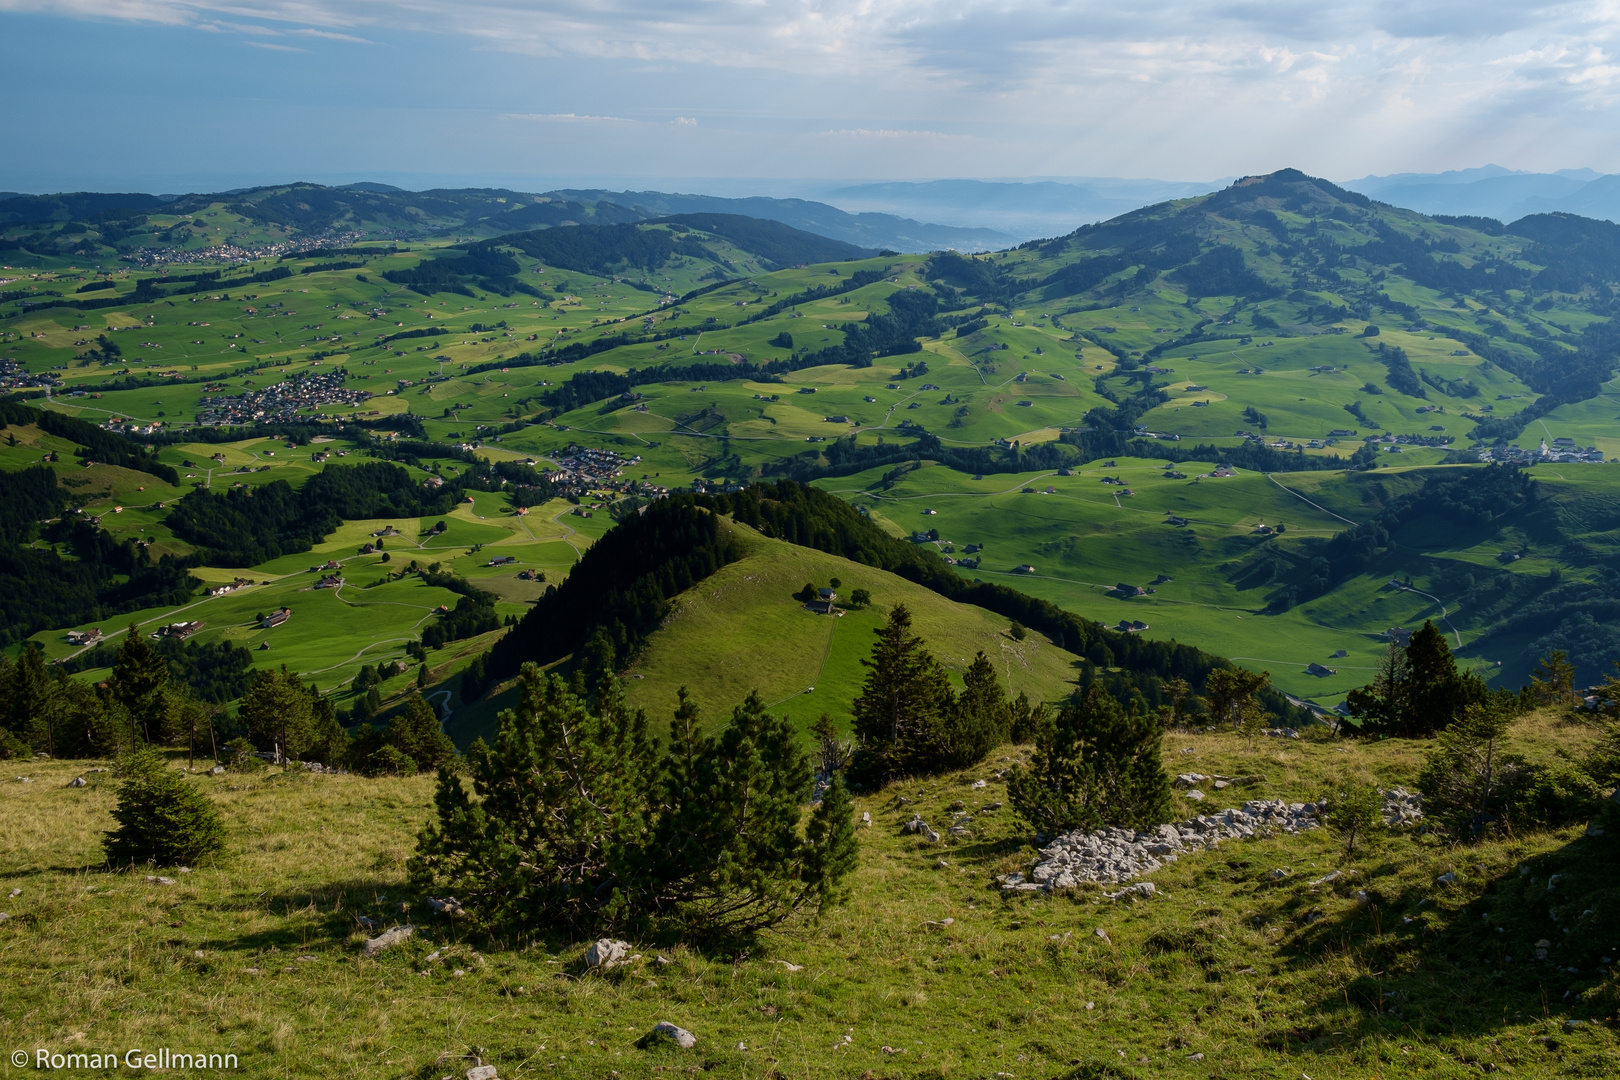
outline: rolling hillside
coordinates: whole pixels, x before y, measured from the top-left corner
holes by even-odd
[[[756,219],[703,212],[657,221],[609,221],[428,243],[336,242],[324,251],[224,262],[214,241],[238,228],[225,206],[154,223],[173,236],[159,261],[108,268],[57,246],[0,292],[0,379],[56,411],[127,433],[180,480],[162,496],[134,499],[140,476],[75,488],[75,505],[97,513],[103,533],[183,556],[189,549],[154,504],[196,486],[223,490],[318,474],[312,438],[332,439],[331,452],[404,460],[423,484],[482,464],[564,473],[578,446],[616,453],[616,475],[582,478],[556,518],[584,534],[611,524],[611,509],[693,485],[712,490],[780,476],[813,482],[863,507],[895,532],[957,559],[962,576],[1003,581],[1104,623],[1146,622],[1145,638],[1191,642],[1271,671],[1288,692],[1330,705],[1371,671],[1387,628],[1441,618],[1467,654],[1516,684],[1538,648],[1563,647],[1595,678],[1620,646],[1603,627],[1617,588],[1608,571],[1610,462],[1620,456],[1612,287],[1620,284],[1616,226],[1558,214],[1510,222],[1423,217],[1287,170],[978,258],[949,252],[857,258],[836,242]],[[1402,524],[1375,560],[1337,566],[1333,537],[1370,522],[1403,493],[1484,458],[1525,463],[1538,481],[1541,501],[1449,535],[1442,522]],[[56,444],[23,426],[7,467],[34,463]],[[489,519],[514,513],[513,491],[476,493]],[[51,467],[77,483],[104,468],[66,459]],[[12,222],[2,235],[26,246],[29,230]],[[1117,584],[1156,590],[1123,601]],[[573,561],[545,559],[554,578]]]

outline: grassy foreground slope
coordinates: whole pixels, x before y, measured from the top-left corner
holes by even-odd
[[[1461,1077],[1499,1070],[1527,1077],[1613,1076],[1620,1067],[1613,982],[1589,958],[1617,932],[1613,910],[1582,916],[1605,871],[1577,829],[1455,850],[1415,833],[1383,840],[1349,858],[1322,832],[1226,844],[1150,875],[1160,891],[1152,901],[1108,901],[1097,888],[1048,897],[1002,898],[992,875],[1028,868],[1036,853],[993,772],[1027,751],[1009,746],[976,769],[857,798],[856,812],[871,812],[850,901],[813,928],[711,956],[657,941],[634,942],[644,960],[606,976],[583,973],[584,940],[466,941],[405,885],[404,862],[430,809],[432,781],[299,774],[199,779],[227,817],[233,858],[160,884],[96,869],[113,799],[109,780],[76,761],[29,765],[32,782],[0,784],[0,858],[10,896],[0,934],[0,1036],[8,1047],[85,1052],[151,1047],[238,1054],[243,1077],[457,1077],[476,1053],[506,1076],[650,1077],[695,1070],[726,1077],[1240,1077],[1269,1078]],[[1344,777],[1412,785],[1424,743],[1265,742],[1251,752],[1229,734],[1170,735],[1165,754],[1179,769],[1264,776],[1241,797],[1313,798]],[[375,960],[360,957],[357,916],[422,926],[417,938]],[[959,800],[972,817],[972,835],[935,847],[898,828],[915,811],[937,825]],[[1541,758],[1579,740],[1578,732],[1541,718],[1521,726],[1521,747]],[[695,1050],[637,1049],[637,1039],[664,1018],[697,1033]],[[1312,884],[1335,868],[1357,872],[1332,883]],[[1541,938],[1551,939],[1547,962],[1530,960]],[[1607,977],[1609,998],[1580,996]],[[89,787],[64,787],[83,771]]]

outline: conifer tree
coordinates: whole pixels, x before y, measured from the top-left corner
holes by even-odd
[[[875,784],[899,776],[926,773],[940,768],[940,719],[955,706],[946,672],[927,649],[921,638],[912,632],[910,611],[903,605],[896,605],[876,633],[878,640],[869,658],[860,661],[869,670],[852,708],[859,747],[853,772],[865,783]]]
[[[1008,797],[1018,815],[1047,837],[1072,829],[1117,826],[1142,829],[1166,822],[1171,817],[1171,786],[1160,759],[1163,730],[1157,717],[1141,710],[1134,701],[1129,711],[1096,682],[1081,695],[1077,695],[1041,727],[1030,768],[1015,768],[1008,781]]]
[[[131,622],[119,651],[109,682],[114,694],[127,712],[130,725],[130,744],[132,749],[138,738],[150,743],[159,733],[159,718],[158,695],[170,678],[166,660],[144,637],[135,623]]]
[[[452,761],[456,754],[454,744],[442,730],[441,723],[431,704],[419,694],[413,692],[408,699],[405,707],[390,720],[386,733],[387,743],[411,759],[417,771],[431,771]]]
[[[648,735],[645,713],[627,708],[617,681],[610,673],[595,684],[593,704],[585,695],[584,674],[576,672],[572,686],[530,664],[521,670],[519,708],[501,714],[494,748],[477,741],[466,755],[473,791],[447,769],[439,770],[435,821],[424,830],[409,868],[416,884],[455,893],[476,922],[489,926],[533,926],[598,932],[614,929],[676,930],[691,938],[723,938],[762,929],[837,901],[855,859],[851,804],[841,785],[834,782],[801,833],[802,805],[811,796],[811,769],[788,721],[769,714],[756,694],[737,707],[719,734],[704,734],[696,705],[682,689],[661,757]]]
[[[193,864],[224,851],[225,827],[207,795],[177,770],[168,769],[160,753],[143,747],[126,755],[119,764],[124,777],[117,794],[118,801],[112,813],[119,827],[107,834],[104,846],[108,862],[115,867],[150,862],[162,865]]]
[[[240,718],[255,743],[274,752],[279,760],[297,758],[314,743],[314,710],[308,689],[283,664],[279,672],[265,669],[256,670],[239,707]]]

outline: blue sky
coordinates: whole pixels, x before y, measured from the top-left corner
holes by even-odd
[[[1295,166],[1332,178],[1497,164],[1539,171],[1581,166],[1620,172],[1620,10],[1612,0],[1543,4],[1479,0],[1347,0],[1337,3],[995,0],[263,0],[0,0],[6,106],[0,114],[0,189],[200,190],[292,179],[541,186],[603,184],[768,191],[758,181],[787,178],[1142,176],[1196,180]]]

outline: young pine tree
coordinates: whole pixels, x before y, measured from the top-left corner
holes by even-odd
[[[106,835],[104,846],[108,863],[114,867],[151,862],[160,865],[192,865],[224,851],[226,829],[207,795],[179,771],[169,769],[160,753],[142,748],[125,755],[119,765],[124,775],[112,814],[119,827]]]
[[[1083,695],[1077,695],[1044,724],[1038,736],[1030,769],[1015,768],[1008,781],[1008,797],[1017,813],[1038,831],[1049,836],[1074,829],[1116,826],[1144,829],[1171,820],[1171,783],[1159,759],[1163,730],[1157,716],[1139,710],[1134,701],[1129,711],[1095,682]]]

